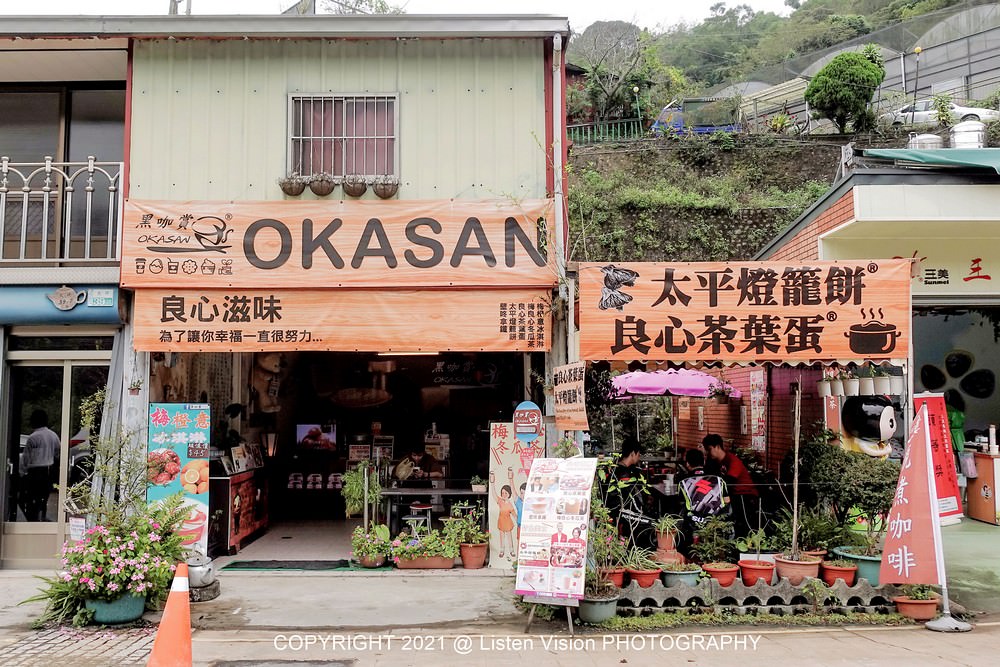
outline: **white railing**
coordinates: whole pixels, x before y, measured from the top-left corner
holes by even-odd
[[[119,260],[119,243],[122,214],[121,181],[124,166],[123,162],[99,162],[91,155],[86,162],[55,162],[47,155],[42,163],[14,163],[7,157],[0,157],[0,265],[29,264],[45,264],[66,265],[115,262]]]

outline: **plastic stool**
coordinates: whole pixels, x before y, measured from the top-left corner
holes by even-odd
[[[424,521],[428,530],[432,527],[432,505],[427,503],[419,502],[410,503],[410,516],[424,516]]]
[[[424,514],[411,514],[401,518],[402,521],[407,523],[410,529],[411,535],[416,535],[418,531],[417,530],[417,525],[423,525],[428,532],[430,529],[429,517]]]

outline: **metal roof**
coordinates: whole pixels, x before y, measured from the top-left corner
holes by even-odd
[[[152,16],[3,16],[0,22],[0,37],[29,39],[130,37],[139,39],[188,38],[306,39],[367,38],[508,38],[545,37],[557,34],[569,37],[569,18],[551,15],[404,15],[323,15],[319,16],[265,15],[192,16],[182,15]]]

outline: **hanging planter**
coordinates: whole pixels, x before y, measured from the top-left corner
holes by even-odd
[[[397,193],[399,185],[398,179],[394,176],[386,176],[378,177],[371,186],[373,191],[380,199],[387,199],[392,197]]]
[[[313,174],[309,181],[310,190],[317,196],[328,196],[333,192],[336,186],[336,181],[332,175],[325,173]]]
[[[892,395],[903,395],[905,392],[905,380],[903,376],[893,375],[889,377],[890,385],[890,389],[889,393]]]
[[[875,395],[874,377],[859,377],[859,391],[860,395],[867,396]]]
[[[844,395],[849,396],[858,396],[860,392],[860,379],[849,375],[841,378],[844,389]]]
[[[829,381],[832,396],[844,396],[844,388],[842,380],[839,378],[834,378]]]
[[[823,378],[817,382],[817,393],[818,397],[823,398],[831,396],[832,394],[831,382],[829,378]]]
[[[277,182],[283,193],[289,196],[300,196],[304,191],[306,186],[309,182],[309,177],[300,176],[297,172],[277,180]]]
[[[367,191],[367,184],[364,179],[364,178],[358,175],[349,175],[344,177],[342,184],[344,194],[353,197],[361,197]]]
[[[877,376],[873,378],[875,396],[876,395],[887,395],[891,394],[892,390],[890,379],[888,376]]]

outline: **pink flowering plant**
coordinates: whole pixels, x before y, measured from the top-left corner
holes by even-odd
[[[393,562],[397,564],[401,560],[428,557],[437,557],[456,558],[459,554],[459,545],[451,537],[444,535],[436,529],[424,532],[419,531],[414,535],[403,532],[390,543],[390,555]]]
[[[388,556],[390,549],[390,535],[388,527],[384,524],[376,524],[372,523],[367,531],[363,526],[357,526],[353,532],[351,540],[352,554],[357,561],[363,558],[376,558],[380,556]]]

